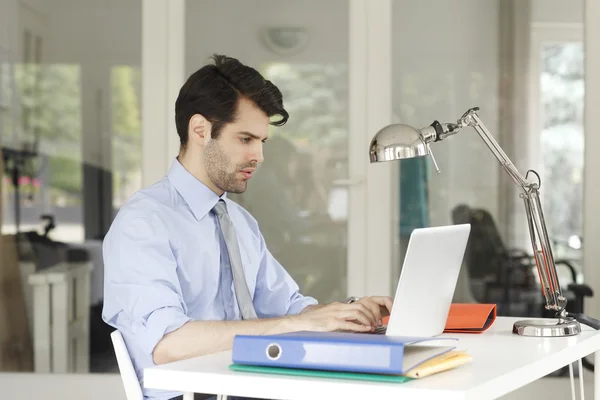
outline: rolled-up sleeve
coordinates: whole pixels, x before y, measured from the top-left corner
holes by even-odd
[[[288,315],[299,314],[306,306],[317,304],[317,300],[311,297],[302,295],[299,291],[299,287],[293,279],[280,263],[274,257],[267,248],[264,239],[261,234],[261,258],[254,300],[255,306],[259,317],[277,317]]]
[[[104,241],[103,248],[105,275],[104,302],[103,317],[106,322],[118,329],[128,331],[136,344],[145,354],[152,354],[155,347],[165,334],[177,329],[190,320],[188,316],[177,274],[177,265],[165,229],[159,218],[155,216],[129,216],[125,215],[114,223]]]

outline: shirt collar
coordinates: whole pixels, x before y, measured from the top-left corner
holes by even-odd
[[[176,157],[172,163],[168,173],[168,178],[171,183],[191,209],[196,219],[201,220],[204,216],[208,214],[220,199],[226,200],[226,192],[219,196],[202,182],[196,178],[183,167]]]

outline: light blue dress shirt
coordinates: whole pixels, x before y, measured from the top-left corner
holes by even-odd
[[[225,200],[230,217],[236,229],[246,279],[258,317],[263,318],[297,314],[307,306],[318,303],[315,299],[301,295],[298,286],[268,250],[256,220],[242,207],[225,196],[219,196],[194,177],[175,158],[167,176],[153,185],[139,191],[120,209],[103,242],[104,274],[104,295],[103,320],[122,333],[139,379],[143,388],[143,369],[154,365],[152,355],[154,348],[164,335],[177,329],[190,320],[235,320],[240,318],[233,286],[232,274],[225,245],[215,215],[210,211],[221,197]],[[154,399],[168,399],[181,393],[143,389],[145,398]]]

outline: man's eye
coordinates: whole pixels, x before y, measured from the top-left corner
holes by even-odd
[[[250,139],[251,138],[245,137],[243,138],[241,138],[242,143],[249,143]]]

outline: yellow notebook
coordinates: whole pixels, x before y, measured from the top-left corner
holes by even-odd
[[[450,351],[429,360],[406,372],[405,376],[412,378],[421,378],[452,369],[468,363],[472,361],[472,356],[463,351]]]

